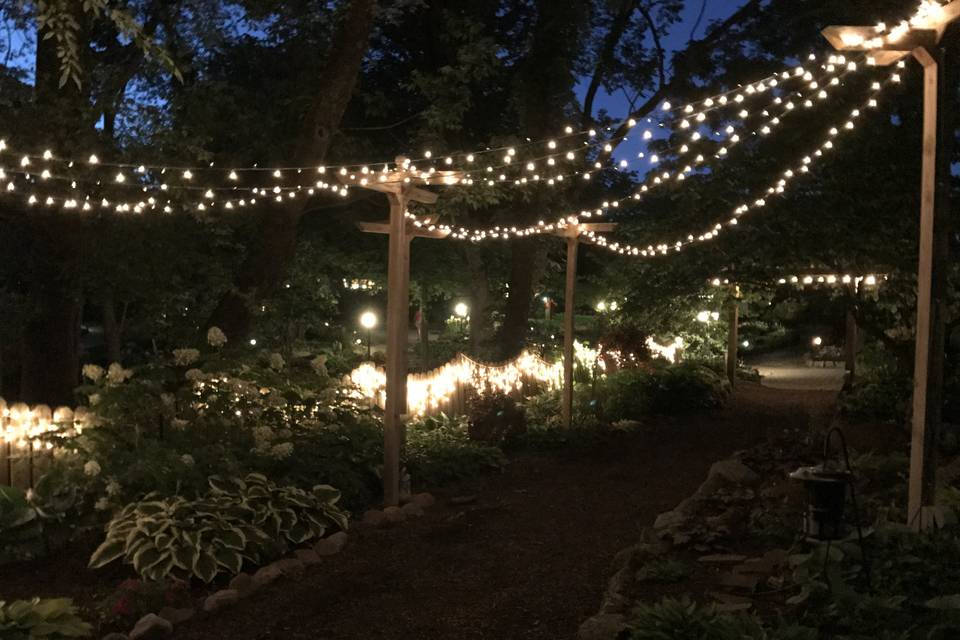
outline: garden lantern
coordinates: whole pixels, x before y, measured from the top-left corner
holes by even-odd
[[[360,324],[367,332],[367,358],[371,359],[371,346],[372,330],[376,327],[378,320],[376,314],[371,311],[367,311],[360,315]]]

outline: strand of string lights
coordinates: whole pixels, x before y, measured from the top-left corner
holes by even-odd
[[[187,204],[190,209],[206,211],[216,206],[229,210],[255,204],[258,198],[272,198],[279,202],[292,199],[301,193],[309,196],[328,190],[343,196],[347,195],[348,185],[331,183],[321,180],[312,185],[283,188],[280,184],[267,187],[214,187],[208,188],[198,185],[145,184],[136,180],[148,173],[146,167],[140,166],[134,171],[136,175],[128,179],[126,174],[120,170],[106,186],[102,180],[94,182],[95,189],[110,188],[128,188],[145,194],[181,190],[192,192],[203,192],[203,199]],[[115,201],[108,197],[74,193],[64,196],[35,194],[35,189],[26,196],[27,205],[61,206],[65,209],[80,209],[86,211],[96,208],[105,209],[112,208],[117,211],[141,213],[146,210],[161,209],[166,212],[172,211],[172,200],[148,196],[138,201],[120,199]],[[744,118],[750,114],[742,105],[745,101],[744,95],[761,94],[779,83],[773,78],[762,85],[751,85],[732,100],[707,98],[704,102],[705,110],[687,114],[679,121],[679,129],[691,128],[690,122],[703,123],[709,111],[721,109],[725,106],[740,106],[739,117]],[[28,156],[22,156],[19,169],[7,171],[28,183],[26,191],[38,181],[69,181],[71,191],[75,191],[86,182],[75,177],[53,174],[48,167],[34,173],[35,162]],[[792,77],[801,77],[813,89],[840,66],[845,74],[857,68],[856,63],[832,56],[821,66],[827,73],[814,80],[812,73],[800,67],[796,68]],[[537,173],[514,180],[514,184],[545,182],[549,187],[561,182],[568,177],[581,176],[588,179],[593,172],[602,170],[603,166],[598,161],[591,170],[543,177]],[[341,178],[363,186],[373,180],[386,181],[386,174],[374,172],[366,168],[360,176],[355,175],[343,176],[348,173],[342,168],[339,173]],[[544,157],[548,166],[556,166],[556,158],[563,154],[569,161],[575,157],[574,152],[561,150]],[[432,169],[420,173],[420,178],[429,184],[431,178],[442,181],[445,172],[438,173]],[[508,167],[516,153],[515,148],[509,148],[503,157],[504,163],[496,168]],[[9,194],[18,190],[15,181],[11,180],[4,191]],[[529,172],[537,172],[537,164],[531,159],[524,168]],[[734,127],[725,128],[735,144],[738,138]],[[52,152],[47,151],[41,156],[44,161],[54,160]],[[235,197],[217,201],[223,190]],[[772,104],[782,104],[783,97],[779,95],[772,98]],[[604,141],[596,140],[585,145],[598,148]],[[629,164],[622,160],[616,170],[626,169]],[[457,183],[474,182],[472,177],[458,179]],[[839,84],[839,76],[833,76],[828,84]],[[408,159],[405,166],[410,171],[417,171]],[[648,128],[643,135],[644,139],[652,138],[652,133]],[[691,137],[693,142],[700,138],[700,133],[695,131]],[[4,170],[0,168],[0,179],[8,178]],[[547,146],[555,150],[558,145],[551,141]],[[499,181],[507,180],[506,174],[500,173]],[[825,89],[819,91],[821,99],[826,97]],[[485,172],[490,173],[495,168],[488,166]],[[685,143],[680,149],[683,153],[688,147]],[[812,106],[812,100],[806,99],[807,106]],[[5,148],[5,143],[0,140],[0,149]],[[496,180],[488,179],[488,184],[495,184]],[[248,192],[249,197],[236,197]],[[774,117],[773,126],[780,120]],[[604,151],[610,150],[607,142]],[[654,182],[661,182],[658,176]],[[765,108],[761,113],[768,114]],[[769,130],[769,125],[763,128]]]
[[[224,169],[214,166],[182,166],[127,162],[104,162],[95,154],[90,154],[86,160],[59,157],[48,150],[39,155],[18,155],[22,167],[41,162],[62,164],[69,168],[78,167],[116,169],[115,181],[119,183],[128,181],[126,173],[132,173],[128,182],[135,184],[139,175],[177,175],[188,183],[206,172],[216,172],[226,177],[225,187],[193,187],[194,189],[213,190],[221,189],[234,190],[243,172],[270,172],[274,178],[283,178],[286,172],[326,174],[359,172],[372,173],[370,166],[383,166],[384,173],[390,170],[391,162],[357,163],[344,165],[285,167],[243,167]],[[660,108],[660,116],[675,116],[678,120],[696,113],[699,105],[701,115],[709,110],[742,103],[752,95],[764,92],[771,84],[806,78],[809,72],[801,65],[789,71],[778,72],[754,82],[696,101],[675,107],[665,101]],[[429,167],[435,171],[452,168],[455,164],[462,165],[464,171],[478,171],[471,168],[478,160],[491,154],[507,153],[512,158],[520,149],[544,145],[553,150],[559,145],[558,141],[586,136],[592,140],[600,134],[594,129],[577,131],[567,125],[563,134],[547,141],[531,141],[517,145],[508,145],[446,156],[439,167]],[[429,152],[411,162],[434,162],[440,159]],[[638,125],[637,121],[630,119],[623,123],[631,129]],[[0,146],[0,152],[9,152],[5,143]],[[816,57],[811,54],[810,60],[815,61]],[[651,117],[647,122],[654,123]]]
[[[589,210],[581,210],[578,214],[563,216],[551,223],[542,220],[535,224],[524,227],[508,226],[496,226],[488,228],[476,228],[456,227],[433,223],[426,223],[408,212],[408,216],[416,226],[434,230],[438,229],[450,232],[452,238],[476,242],[497,239],[506,239],[551,233],[558,229],[598,216],[602,216],[610,210],[619,208],[622,203],[631,199],[639,199],[652,188],[665,183],[669,178],[674,177],[678,180],[683,180],[694,171],[691,165],[687,165],[684,169],[676,174],[665,173],[655,175],[651,185],[643,184],[631,195],[617,199],[604,201],[600,206]],[[779,113],[772,115],[766,110],[762,111],[768,119],[751,133],[755,135],[767,136],[791,114],[798,111],[792,97],[784,100],[778,97],[773,103],[783,106]],[[721,161],[728,156],[729,149],[738,144],[741,140],[736,128],[731,125],[726,130],[729,136],[713,158]],[[838,85],[840,76],[856,71],[859,67],[853,62],[847,62],[843,56],[836,56],[837,64],[842,65],[844,70],[839,76],[833,76],[827,85]],[[828,98],[828,94],[818,80],[809,79],[809,90],[821,100]],[[801,104],[807,107],[814,107],[814,102],[800,94]],[[683,153],[691,152],[685,143],[679,148]],[[694,164],[700,165],[705,159],[699,154]],[[710,167],[709,163],[702,167]]]
[[[751,212],[763,209],[768,203],[768,198],[784,194],[792,181],[798,176],[809,172],[814,164],[835,147],[835,140],[844,133],[854,130],[856,121],[863,115],[862,109],[877,108],[878,98],[885,87],[900,83],[901,77],[900,72],[893,72],[886,82],[874,82],[871,88],[871,92],[860,108],[853,109],[846,120],[841,125],[829,127],[824,140],[813,152],[803,156],[799,162],[781,172],[777,180],[765,190],[764,194],[740,205],[735,208],[730,218],[723,222],[716,223],[712,228],[699,235],[690,234],[683,239],[670,243],[663,242],[643,248],[626,243],[611,242],[605,237],[589,231],[583,232],[582,237],[587,241],[621,255],[649,257],[676,252],[689,245],[709,241],[717,237],[724,228],[738,225],[741,217]],[[897,68],[904,68],[899,63]]]

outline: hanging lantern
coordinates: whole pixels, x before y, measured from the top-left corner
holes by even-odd
[[[802,467],[791,473],[790,479],[802,482],[806,491],[808,500],[803,529],[805,535],[809,538],[823,541],[840,539],[845,537],[843,519],[847,494],[854,475],[847,470],[837,469],[835,465],[826,462],[821,465]]]

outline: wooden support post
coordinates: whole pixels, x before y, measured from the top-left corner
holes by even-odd
[[[726,373],[731,386],[735,386],[738,361],[738,338],[739,310],[738,295],[730,302],[728,313],[728,330],[726,360]]]
[[[575,318],[575,307],[574,303],[579,237],[578,233],[567,236],[567,254],[565,300],[563,369],[564,373],[564,385],[562,403],[562,417],[564,426],[568,428],[572,427],[573,403],[573,370]]]
[[[846,311],[844,354],[846,375],[845,386],[849,386],[853,384],[855,374],[858,331],[856,319],[853,309],[853,301],[851,297],[848,301],[848,307]]]
[[[914,49],[913,54],[924,68],[923,145],[918,277],[917,282],[917,313],[912,415],[911,459],[908,499],[908,524],[917,529],[925,529],[934,525],[934,502],[937,443],[940,410],[938,393],[930,394],[930,382],[936,382],[939,372],[931,372],[931,340],[938,314],[932,313],[932,300],[937,142],[938,66],[936,59],[925,47]]]

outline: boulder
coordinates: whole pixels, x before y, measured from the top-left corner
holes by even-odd
[[[319,565],[322,561],[320,556],[314,549],[297,549],[294,553],[297,559],[301,561],[305,567],[309,567]]]
[[[654,529],[660,531],[683,526],[687,520],[687,516],[683,513],[675,510],[665,512],[658,515],[653,525]]]
[[[328,556],[335,555],[341,552],[347,543],[348,537],[345,532],[341,531],[321,540],[314,545],[313,550],[318,556]]]
[[[411,503],[419,505],[421,508],[426,509],[432,506],[436,503],[436,500],[432,494],[424,492],[416,494],[411,497]]]
[[[204,600],[203,607],[204,612],[213,612],[236,604],[240,599],[239,593],[231,589],[226,589],[215,592]]]
[[[144,616],[138,621],[129,635],[129,640],[158,640],[171,637],[173,633],[173,625],[167,620],[155,614],[151,613]]]
[[[384,509],[383,513],[387,522],[394,524],[404,522],[407,516],[399,507],[391,506]]]
[[[464,495],[462,496],[457,496],[450,498],[449,503],[452,505],[463,505],[472,503],[477,501],[477,495]]]
[[[229,589],[237,591],[241,598],[246,597],[261,585],[255,585],[253,577],[246,573],[240,573],[231,580],[229,584]]]
[[[578,640],[613,640],[622,632],[626,625],[624,616],[620,614],[603,613],[596,615],[582,623],[579,628],[577,636]]]
[[[734,459],[727,459],[715,463],[711,466],[708,477],[719,477],[731,483],[738,485],[752,485],[757,484],[760,480],[760,476],[755,472],[738,460]]]
[[[414,502],[410,502],[401,507],[401,511],[409,518],[414,518],[423,516],[425,512],[422,506]]]
[[[120,633],[113,632],[108,634],[104,636],[101,640],[128,640],[128,636]]]
[[[195,614],[195,610],[192,608],[182,608],[164,607],[157,613],[160,617],[168,621],[175,626],[179,625],[193,618]]]

